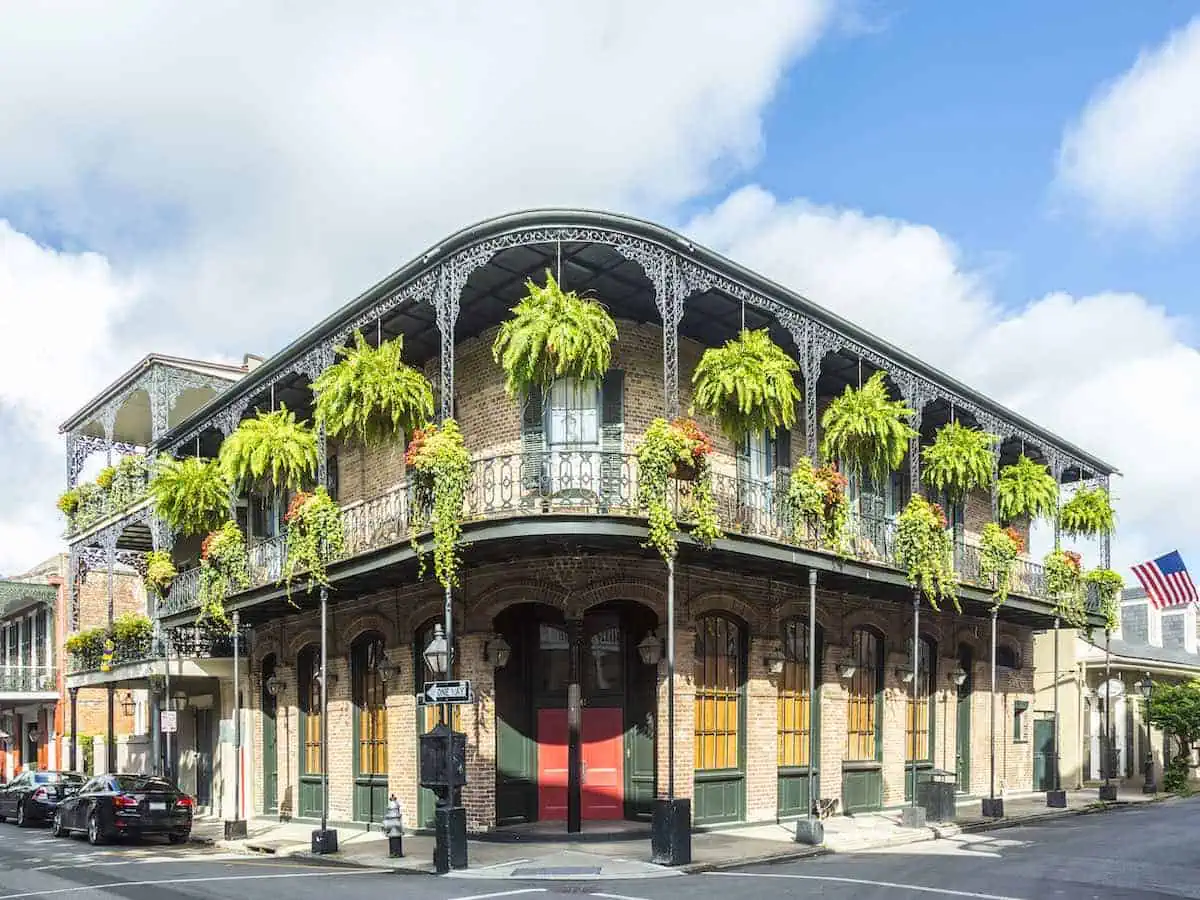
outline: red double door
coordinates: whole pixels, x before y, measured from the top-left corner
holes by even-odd
[[[582,708],[580,725],[581,751],[581,819],[586,820],[618,820],[624,818],[624,771],[623,709],[619,708]],[[565,708],[537,710],[537,746],[539,799],[539,819],[543,821],[566,820],[569,783],[568,744],[568,714]]]

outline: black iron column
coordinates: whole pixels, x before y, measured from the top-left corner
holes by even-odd
[[[338,852],[338,837],[336,829],[328,829],[328,686],[329,682],[328,659],[328,593],[325,587],[320,588],[320,686],[321,690],[320,703],[321,708],[320,731],[321,799],[321,815],[320,828],[311,833],[311,848],[313,853],[320,854]]]
[[[70,709],[71,723],[70,766],[71,771],[78,771],[78,761],[77,757],[78,747],[78,739],[77,700],[78,688],[70,688],[68,692]]]
[[[926,822],[925,808],[917,806],[917,770],[916,759],[918,690],[920,677],[919,662],[919,616],[921,595],[919,591],[913,591],[913,624],[911,657],[912,665],[912,678],[911,701],[913,705],[912,721],[911,760],[911,791],[910,804],[901,810],[901,827],[923,828]]]
[[[1054,808],[1066,808],[1066,792],[1061,789],[1060,754],[1059,680],[1059,663],[1060,619],[1056,616],[1054,620],[1053,687],[1053,750],[1052,754],[1053,772],[1053,788],[1047,792],[1047,806]]]
[[[989,797],[982,800],[982,813],[985,817],[996,818],[1004,817],[1003,799],[996,797],[995,789],[996,779],[996,717],[997,677],[997,643],[998,607],[993,606],[991,613],[991,648],[990,673],[991,677],[990,716],[990,741],[989,754],[990,778]]]
[[[247,825],[241,814],[242,810],[241,780],[242,774],[241,717],[240,660],[240,615],[238,611],[232,613],[233,641],[233,699],[234,721],[233,725],[234,771],[234,816],[224,821],[225,840],[245,839],[247,832]],[[323,700],[322,729],[325,725],[324,676],[322,680]],[[323,816],[322,829],[325,829],[324,813],[325,807],[323,799]],[[324,754],[324,733],[321,750]],[[322,769],[325,773],[325,764]]]
[[[820,820],[813,815],[818,799],[815,784],[815,772],[817,765],[818,752],[816,720],[817,693],[816,684],[816,597],[817,569],[809,569],[808,655],[808,687],[809,691],[808,714],[808,729],[809,745],[807,782],[808,786],[808,812],[806,818],[797,821],[795,839],[799,843],[817,845],[823,843],[823,826]]]
[[[582,786],[587,776],[582,763],[581,730],[582,701],[581,694],[581,669],[580,660],[582,645],[582,621],[570,618],[567,622],[568,654],[568,768],[567,817],[567,833],[579,833],[581,829]]]
[[[454,746],[456,733],[453,725],[452,706],[446,704],[443,713],[446,725],[445,766],[445,801],[435,809],[435,842],[434,855],[435,869],[440,875],[451,869],[461,869],[468,867],[468,851],[466,835],[466,811],[461,802],[461,789],[457,783]],[[444,624],[446,647],[446,680],[453,680],[455,659],[455,643],[452,588],[447,584],[444,589]]]
[[[1104,781],[1099,790],[1099,800],[1104,801],[1115,801],[1117,797],[1117,786],[1111,782],[1113,764],[1115,757],[1114,735],[1112,729],[1112,723],[1111,654],[1111,632],[1106,629],[1105,636],[1105,683],[1104,687],[1105,703],[1105,742],[1101,763],[1104,768],[1103,776]]]
[[[655,802],[652,826],[652,861],[661,865],[684,865],[691,862],[691,800],[675,798],[675,612],[674,608],[675,586],[674,558],[667,560],[667,695],[667,797],[659,796]]]
[[[115,701],[115,686],[110,683],[107,687],[106,742],[106,758],[105,763],[106,771],[110,773],[117,772],[115,729],[114,721],[115,715],[114,705]]]

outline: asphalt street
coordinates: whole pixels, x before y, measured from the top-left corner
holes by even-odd
[[[728,872],[643,880],[555,882],[439,878],[244,856],[197,846],[179,848],[157,843],[93,848],[78,839],[53,839],[46,830],[0,826],[0,900],[58,896],[66,900],[176,900],[206,898],[225,900],[327,900],[331,897],[371,900],[398,895],[415,900],[475,900],[507,897],[535,899],[563,894],[612,900],[748,900],[785,897],[860,898],[975,898],[979,900],[1115,900],[1119,898],[1200,897],[1200,801],[1183,801],[1129,809],[867,853],[837,855]]]

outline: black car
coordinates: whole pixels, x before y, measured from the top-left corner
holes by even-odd
[[[83,784],[84,776],[76,773],[51,771],[29,771],[19,775],[6,785],[0,786],[0,823],[12,818],[20,828],[30,824],[50,821],[63,797],[76,790]]]
[[[188,840],[192,828],[193,800],[167,780],[153,776],[117,774],[96,776],[87,781],[78,792],[66,798],[59,806],[53,818],[52,833],[57,837],[69,835],[73,832],[84,832],[93,846],[117,838],[137,839],[149,835],[166,835],[173,844]]]

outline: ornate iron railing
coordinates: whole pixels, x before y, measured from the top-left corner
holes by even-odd
[[[559,514],[645,517],[637,502],[637,457],[632,454],[597,451],[564,450],[491,456],[473,460],[471,479],[464,500],[464,517],[467,522],[535,515]],[[786,499],[787,485],[781,480],[756,480],[716,471],[713,475],[713,490],[719,524],[726,533],[761,537],[831,552],[810,523],[797,522]],[[342,508],[346,545],[340,560],[408,541],[414,510],[420,511],[420,499],[409,482],[403,482],[387,492]],[[845,556],[898,568],[895,552],[895,525],[893,519],[850,512]],[[252,589],[281,580],[286,554],[286,536],[277,536],[249,548],[249,575]],[[178,575],[160,612],[171,615],[197,608],[197,569]],[[991,585],[980,573],[979,549],[970,541],[962,537],[955,541],[955,568],[962,582],[987,589]],[[1013,593],[1044,598],[1045,580],[1041,565],[1021,559],[1014,576]],[[678,519],[687,523],[693,500],[693,488],[688,482],[672,482],[670,497]]]
[[[107,490],[97,488],[96,492],[82,498],[79,507],[69,520],[65,535],[69,538],[82,533],[98,523],[132,508],[147,498],[149,486],[149,472],[137,471],[124,474]]]
[[[0,693],[19,693],[52,692],[57,690],[56,672],[53,666],[15,666],[0,666]]]
[[[115,669],[120,666],[164,659],[169,653],[172,657],[221,659],[233,657],[233,634],[225,629],[200,625],[173,628],[163,636],[152,635],[128,640],[115,641],[110,666]],[[103,652],[90,649],[70,654],[68,672],[74,674],[101,670]],[[249,629],[243,625],[241,632],[240,655],[247,655]]]

